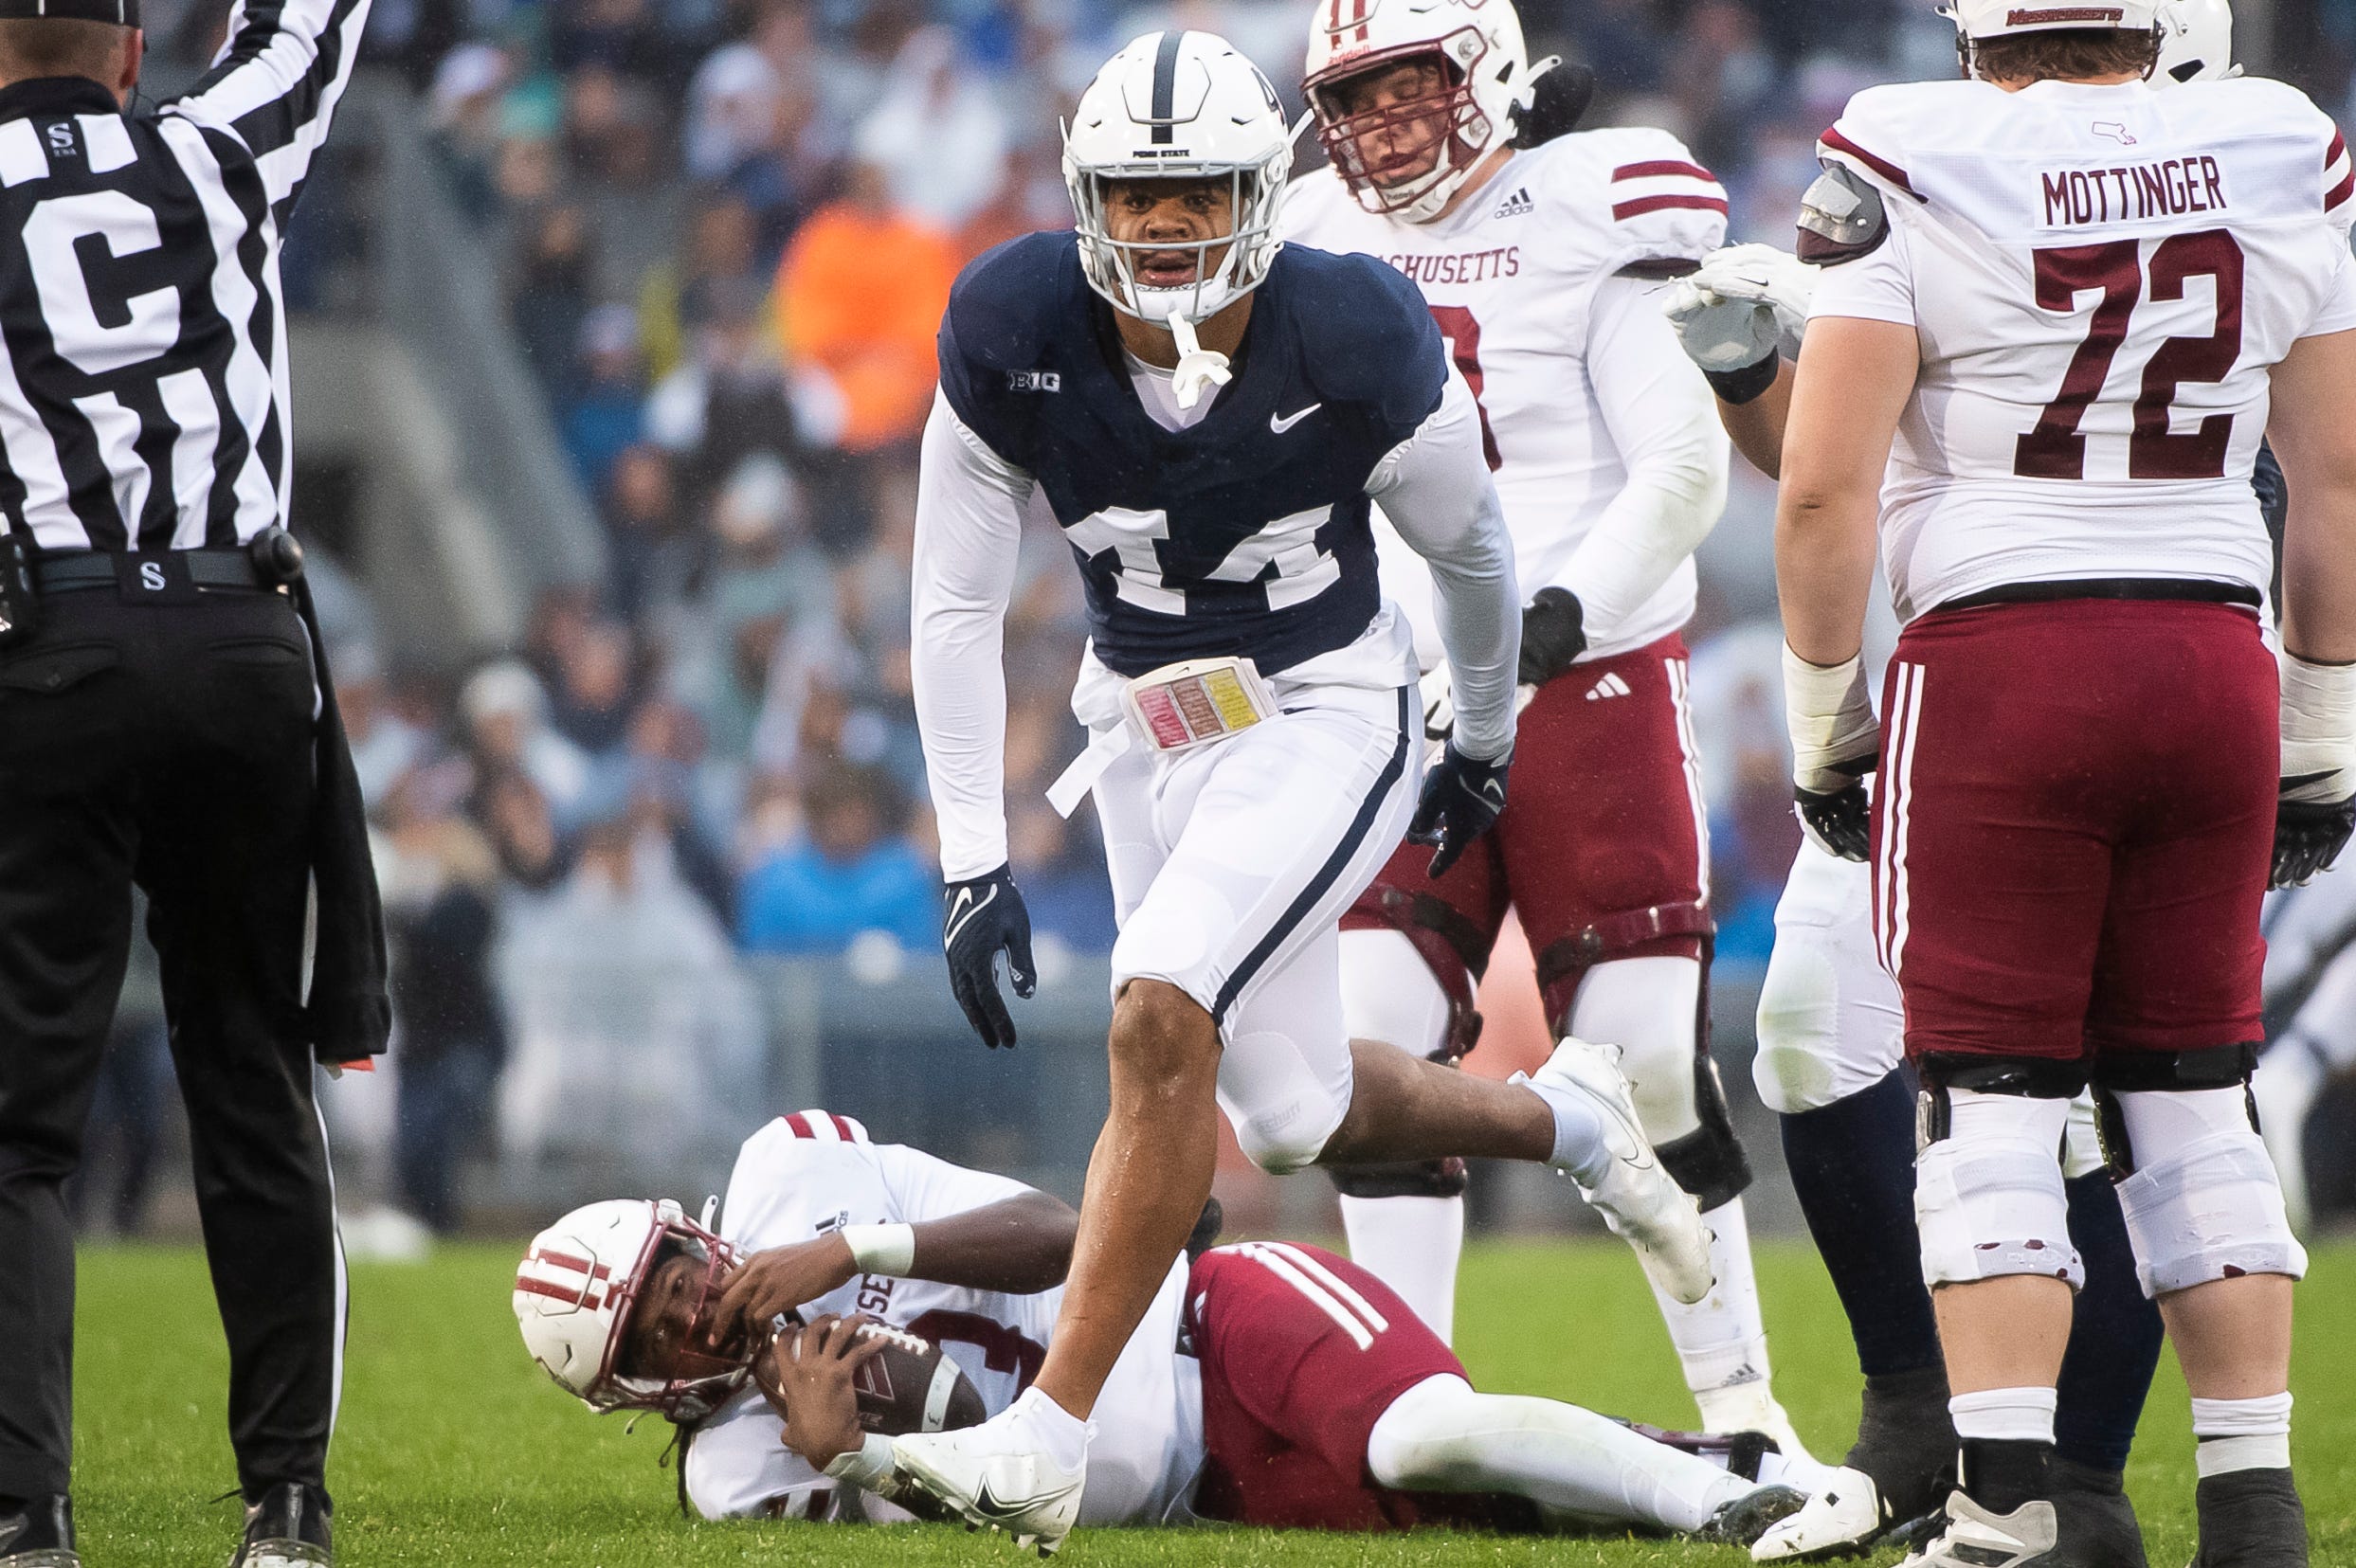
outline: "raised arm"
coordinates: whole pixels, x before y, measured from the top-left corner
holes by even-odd
[[[313,157],[328,135],[334,112],[350,81],[372,0],[241,0],[230,16],[227,42],[208,73],[190,91],[169,103],[165,110],[234,134],[255,156],[267,197],[281,226],[300,192]]]
[[[1760,243],[1720,249],[1672,288],[1662,306],[1688,358],[1701,369],[1714,396],[1718,419],[1738,452],[1767,478],[1779,478],[1797,353],[1818,270],[1789,253]]]

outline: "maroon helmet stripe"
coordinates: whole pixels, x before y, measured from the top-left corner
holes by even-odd
[[[603,1304],[595,1295],[593,1285],[578,1290],[539,1279],[518,1276],[515,1288],[517,1292],[539,1295],[562,1302],[577,1304],[590,1311],[600,1310]]]
[[[1841,133],[1837,126],[1826,130],[1820,139],[1824,146],[1853,155],[1876,172],[1920,199],[1919,192],[1915,191],[1903,170],[1860,147]]]
[[[1705,168],[1687,161],[1663,159],[1645,161],[1621,166],[1615,169],[1611,177],[1614,182],[1656,177],[1679,176],[1715,183],[1715,176]]]
[[[587,1275],[593,1280],[602,1281],[611,1277],[610,1268],[589,1259],[545,1251],[535,1253],[527,1261],[542,1261],[558,1268],[571,1270]]]
[[[1724,214],[1730,209],[1727,201],[1721,197],[1692,195],[1661,195],[1636,199],[1615,205],[1612,210],[1614,221],[1622,221],[1654,211],[1668,209],[1686,209],[1710,210]]]

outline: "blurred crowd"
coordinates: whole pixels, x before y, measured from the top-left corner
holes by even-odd
[[[367,50],[415,85],[450,192],[498,257],[511,319],[564,449],[605,525],[607,580],[544,595],[513,654],[452,676],[380,668],[364,642],[345,650],[337,672],[365,787],[375,803],[401,1016],[396,1175],[404,1205],[436,1227],[456,1219],[452,1169],[535,1017],[507,964],[639,965],[684,976],[677,1033],[697,1041],[742,1033],[736,955],[831,953],[879,941],[921,952],[937,940],[938,882],[910,686],[907,611],[918,433],[932,398],[933,329],[958,268],[996,242],[1070,220],[1059,166],[1058,116],[1119,43],[1166,25],[1220,31],[1260,63],[1295,107],[1310,7],[1279,0],[376,0]],[[1729,186],[1735,237],[1785,241],[1818,135],[1859,86],[1952,71],[1952,28],[1918,0],[1523,0],[1531,54],[1586,62],[1602,85],[1591,122],[1662,124],[1682,135]],[[1694,684],[1710,796],[1721,958],[1765,960],[1774,902],[1795,846],[1779,714],[1767,483],[1739,471],[1728,517],[1705,551]],[[1110,946],[1113,910],[1091,812],[1060,820],[1042,794],[1081,740],[1065,704],[1085,630],[1065,548],[1048,534],[1028,538],[1007,639],[1011,852],[1043,945],[1088,952]],[[2342,112],[2356,43],[2356,0],[2302,0],[2285,9],[2310,90]],[[166,54],[200,61],[217,40],[226,0],[152,0],[149,29]],[[559,1049],[577,1055],[596,1010],[574,996]]]

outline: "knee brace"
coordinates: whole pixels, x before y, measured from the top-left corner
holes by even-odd
[[[1589,970],[1612,960],[1633,956],[1657,956],[1665,944],[1694,941],[1706,979],[1715,922],[1706,902],[1649,906],[1600,917],[1584,928],[1553,942],[1534,957],[1546,1018],[1557,1037],[1577,1032],[1569,1027],[1569,1016],[1580,986]]]
[[[2256,1124],[2247,1087],[2114,1089],[2098,1086],[2104,1141],[2146,1296],[2157,1297],[2220,1279],[2264,1272],[2302,1278],[2308,1256],[2288,1224],[2282,1187]]]
[[[1959,1284],[2012,1275],[2057,1277],[2075,1289],[2084,1284],[2083,1264],[2068,1235],[2067,1199],[2059,1156],[2075,1085],[2044,1084],[2038,1073],[2015,1072],[2015,1064],[1975,1066],[1955,1074],[1990,1087],[1972,1089],[1937,1075],[1936,1065],[1927,1062],[1918,1126],[1915,1206],[1926,1286]]]
[[[1410,893],[1377,880],[1362,893],[1348,915],[1369,924],[1357,928],[1393,930],[1411,945],[1446,999],[1447,1016],[1444,1036],[1439,1044],[1449,1058],[1460,1058],[1475,1049],[1483,1021],[1476,1006],[1476,990],[1490,955],[1481,931],[1448,904],[1428,894]],[[1424,1041],[1381,1038],[1419,1054],[1431,1047]]]
[[[1695,1059],[1695,1102],[1702,1125],[1695,1131],[1655,1147],[1661,1166],[1682,1189],[1695,1197],[1704,1214],[1733,1200],[1750,1185],[1753,1175],[1734,1128],[1715,1061],[1704,1054]]]

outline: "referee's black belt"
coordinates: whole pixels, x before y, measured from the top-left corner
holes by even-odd
[[[1944,601],[1932,607],[1935,614],[2003,604],[2045,604],[2077,600],[2139,601],[2172,601],[2237,604],[2257,609],[2263,603],[2258,590],[2246,585],[2194,579],[2095,578],[2009,584]]]
[[[143,578],[152,579],[159,598],[180,584],[195,589],[264,591],[279,585],[264,580],[248,550],[235,548],[207,548],[189,550],[150,552],[75,551],[38,558],[31,564],[36,586],[40,594],[117,587],[134,593],[145,586]]]

